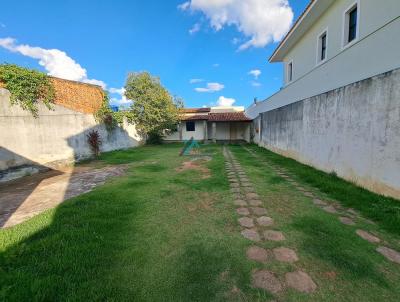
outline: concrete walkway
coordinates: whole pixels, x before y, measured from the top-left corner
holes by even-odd
[[[98,169],[88,166],[81,166],[62,171],[50,171],[29,176],[13,181],[0,184],[0,227],[4,228],[13,226],[27,220],[32,217],[46,210],[54,207],[61,203],[65,200],[82,194],[90,191],[97,186],[102,185],[108,178],[123,175],[128,166],[111,166]]]

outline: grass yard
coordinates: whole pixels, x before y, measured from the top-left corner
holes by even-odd
[[[181,145],[149,146],[103,154],[95,165],[131,164],[126,176],[116,178],[93,191],[72,199],[15,227],[0,230],[0,301],[269,301],[397,301],[400,294],[400,265],[389,261],[375,251],[376,246],[355,235],[355,230],[361,228],[375,234],[394,249],[400,250],[400,218],[398,201],[378,196],[336,178],[254,146],[228,146],[232,153],[240,163],[261,198],[266,209],[275,222],[274,227],[284,232],[286,237],[284,245],[296,251],[300,261],[293,263],[281,263],[271,258],[263,264],[246,259],[246,249],[254,244],[242,236],[224,164],[223,147],[219,145],[202,145],[200,159],[194,163],[189,161],[194,157],[178,156]],[[315,292],[306,295],[286,287],[276,295],[251,286],[252,271],[257,268],[265,268],[276,273],[282,283],[284,274],[296,270],[305,270],[319,286]],[[344,225],[338,221],[337,215],[326,213],[312,203],[312,198],[306,197],[271,169],[270,165],[282,167],[298,182],[321,199],[360,211],[360,216],[355,218],[356,225]],[[269,250],[283,244],[277,242],[261,241],[258,245]]]

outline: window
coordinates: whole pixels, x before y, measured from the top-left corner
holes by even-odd
[[[318,42],[317,57],[317,63],[320,63],[326,60],[327,56],[327,31],[326,29],[323,33],[322,32],[318,38]]]
[[[292,82],[293,78],[293,62],[289,62],[287,66],[287,82],[289,82],[287,83]]]
[[[358,37],[359,7],[358,3],[354,3],[345,13],[344,20],[344,34],[343,45],[345,46],[350,43],[356,40],[357,40]]]
[[[349,25],[348,42],[350,42],[356,39],[357,33],[357,7],[354,7],[349,14]]]
[[[195,131],[195,122],[191,121],[187,121],[189,122],[186,122],[186,130],[187,132],[191,132]]]

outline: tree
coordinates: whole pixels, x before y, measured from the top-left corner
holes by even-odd
[[[179,110],[182,105],[181,99],[172,97],[166,89],[161,84],[159,78],[153,76],[147,72],[142,72],[138,73],[129,73],[125,87],[125,96],[129,99],[133,101],[129,113],[127,117],[130,122],[135,124],[136,128],[142,136],[146,137],[148,142],[160,142],[164,135],[176,130],[176,127],[179,122]]]

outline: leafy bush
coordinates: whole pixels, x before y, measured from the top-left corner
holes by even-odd
[[[105,127],[106,127],[107,131],[111,131],[115,129],[118,125],[119,122],[117,120],[114,116],[114,112],[111,109],[109,105],[109,97],[107,91],[106,93],[105,91],[103,100],[102,105],[99,109],[94,115],[96,121],[100,123],[104,123]]]
[[[34,117],[37,117],[38,111],[37,104],[40,100],[51,110],[51,104],[54,100],[54,89],[47,75],[38,71],[24,68],[11,64],[0,64],[0,81],[4,84],[6,89],[10,91],[11,95],[10,98],[11,104],[18,104],[22,109],[30,111]]]
[[[87,140],[89,144],[91,149],[94,156],[97,157],[100,155],[100,147],[102,143],[99,133],[95,130],[91,130],[87,136]]]

